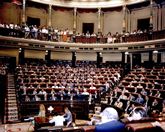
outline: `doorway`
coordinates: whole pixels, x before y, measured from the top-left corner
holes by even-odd
[[[27,17],[27,24],[30,25],[36,25],[38,28],[40,25],[40,18],[37,18]]]
[[[150,18],[146,18],[144,19],[138,19],[137,24],[137,29],[139,29],[143,31],[146,30],[148,31],[149,29],[150,22]]]
[[[90,34],[93,34],[94,30],[94,23],[83,23],[82,27],[83,25],[83,33],[85,34],[89,31]]]
[[[140,66],[141,66],[141,54],[139,53],[135,53],[133,54],[132,55],[132,65],[133,67],[137,65]]]

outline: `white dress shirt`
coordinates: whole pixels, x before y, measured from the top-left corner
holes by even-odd
[[[64,126],[64,124],[63,124],[65,120],[63,116],[61,116],[57,115],[59,116],[55,116],[48,122],[51,123],[55,123],[55,126]]]

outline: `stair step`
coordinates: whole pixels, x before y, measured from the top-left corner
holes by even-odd
[[[8,113],[8,117],[18,117],[18,113]]]
[[[13,113],[9,112],[8,111],[8,116],[18,116],[18,113],[15,113],[11,112]]]
[[[7,103],[7,106],[10,107],[17,107],[17,103],[15,102],[13,103]]]
[[[15,89],[7,89],[8,92],[15,92]]]
[[[16,97],[16,94],[11,94],[7,95],[7,98],[11,98]]]
[[[6,92],[9,94],[11,94],[15,93],[15,91],[14,88],[11,92],[11,90]]]
[[[10,96],[11,95],[7,96],[8,101],[9,100],[13,99],[11,100],[16,99],[16,95],[12,95]]]
[[[9,114],[14,115],[19,114],[17,113],[19,112],[15,111],[10,110],[12,111],[7,111],[8,115],[11,115]]]
[[[15,90],[15,87],[10,87],[9,89],[9,87],[6,89],[11,90]]]
[[[7,122],[13,122],[18,121],[18,110],[17,103],[16,92],[14,79],[14,75],[12,74],[8,74],[8,83],[7,92],[7,96],[5,100],[6,103],[5,104],[6,109],[5,113],[7,113],[4,115],[8,116],[6,118]]]
[[[9,84],[8,89],[13,89],[14,88],[15,89],[14,85],[10,85]]]
[[[8,109],[7,113],[13,113],[17,111],[18,109],[15,108],[13,109],[10,108],[10,110]]]
[[[15,103],[11,104],[13,103],[8,103],[8,107],[17,107],[17,104]]]
[[[15,91],[15,89],[7,89],[7,91]]]
[[[9,104],[7,105],[12,104],[13,104],[13,105],[18,103],[15,102],[17,101],[13,102],[9,101],[7,103]]]
[[[7,97],[12,97],[17,95],[14,93],[9,93],[8,92]]]
[[[12,91],[14,92],[9,91],[11,92],[7,92],[7,94],[12,95],[16,95],[16,92]]]
[[[12,117],[8,117],[8,121],[17,121],[18,119],[18,117],[10,116]]]
[[[19,109],[17,107],[8,107],[8,111],[9,110]]]
[[[12,103],[16,102],[16,100],[8,100],[8,103]]]

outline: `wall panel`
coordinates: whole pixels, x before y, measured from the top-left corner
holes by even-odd
[[[92,61],[96,61],[97,59],[97,53],[76,53],[76,57],[78,57],[75,59],[80,60],[86,61],[87,60]]]
[[[122,61],[122,54],[120,53],[104,53],[102,54],[103,60],[103,62],[110,61]]]
[[[62,29],[63,30],[68,28],[70,30],[74,29],[73,28],[73,11],[56,11],[52,10],[52,26],[55,28]]]
[[[44,9],[31,7],[27,7],[26,10],[26,17],[39,18],[40,20],[40,26],[47,26],[48,22],[48,16],[46,15],[48,15],[46,10]]]
[[[34,58],[41,59],[45,59],[45,51],[31,50],[25,50],[25,58]]]
[[[122,31],[122,26],[123,16],[122,11],[115,11],[111,12],[105,12],[104,15],[104,26],[103,33],[106,34],[109,32],[112,32],[110,33],[115,34],[117,32],[121,33]]]
[[[18,60],[19,50],[17,49],[0,49],[0,56],[7,56],[12,57],[16,57],[16,64],[18,64]]]
[[[51,52],[51,59],[56,60],[72,60],[72,53],[70,52],[71,53],[67,52]]]
[[[77,18],[77,32],[82,33],[83,30],[82,27],[83,29],[82,24],[85,23],[94,23],[94,33],[97,33],[98,31],[98,22],[97,13],[78,13]]]

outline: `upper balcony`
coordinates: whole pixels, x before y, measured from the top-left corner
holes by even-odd
[[[71,35],[66,36],[68,37],[69,41],[65,42],[61,40],[59,41],[55,41],[53,40],[49,41],[45,38],[49,36],[49,34],[39,34],[44,38],[43,40],[39,39],[26,38],[25,37],[20,35],[24,35],[25,34],[21,30],[7,29],[4,28],[0,30],[0,47],[17,48],[34,49],[41,50],[62,51],[69,52],[73,51],[80,52],[109,52],[107,53],[114,52],[137,52],[153,50],[164,50],[165,48],[165,30],[161,31],[152,32],[151,34],[148,33],[134,34],[127,36],[121,36],[119,37],[119,41],[113,41],[116,43],[107,43],[107,38],[105,37],[101,38],[97,38],[97,36],[93,37],[79,36],[75,36],[75,40],[73,43],[73,36]],[[58,37],[62,37],[64,36],[60,36]],[[96,40],[100,40],[99,42]]]

